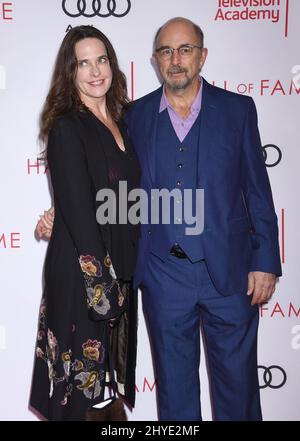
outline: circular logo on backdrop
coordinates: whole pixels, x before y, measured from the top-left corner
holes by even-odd
[[[120,18],[128,14],[131,8],[131,0],[108,0],[104,1],[98,0],[62,0],[62,8],[65,14],[70,17],[74,18],[82,16],[87,18],[96,17],[96,16],[104,18],[112,16]]]
[[[263,371],[263,372],[262,376],[259,376],[259,388],[262,389],[268,387],[272,388],[273,389],[278,389],[282,387],[283,387],[287,380],[287,375],[284,369],[280,366],[276,365],[272,365],[268,367],[259,364],[258,369]]]
[[[274,167],[279,164],[282,158],[282,153],[279,147],[273,144],[268,144],[262,147],[264,152],[263,153],[266,166],[267,167]]]

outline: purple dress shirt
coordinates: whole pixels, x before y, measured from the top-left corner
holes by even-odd
[[[191,106],[190,113],[186,119],[182,119],[180,115],[175,111],[168,101],[165,93],[165,89],[163,87],[163,92],[160,103],[159,114],[167,108],[172,125],[180,141],[182,142],[189,132],[197,118],[201,109],[202,99],[202,80],[199,76],[200,84],[200,88],[196,97]]]

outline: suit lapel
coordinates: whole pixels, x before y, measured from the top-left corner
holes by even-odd
[[[207,177],[209,172],[209,168],[208,155],[211,148],[213,148],[214,142],[215,137],[217,133],[217,109],[215,102],[213,91],[213,87],[203,79],[203,89],[201,109],[200,125],[199,138],[199,145],[198,168],[197,172],[198,180],[198,188],[205,188]]]
[[[161,98],[162,88],[159,88],[160,93],[156,94],[155,96],[147,106],[145,106],[145,127],[146,149],[146,159],[149,171],[152,184],[155,183],[156,161],[155,156],[156,148],[157,130],[159,110],[160,102]]]

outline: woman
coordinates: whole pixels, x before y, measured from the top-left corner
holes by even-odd
[[[134,407],[135,393],[136,331],[136,293],[130,288],[135,262],[138,226],[127,224],[112,224],[100,225],[96,219],[97,208],[96,195],[100,189],[109,188],[115,192],[118,201],[118,181],[127,181],[128,191],[139,186],[139,164],[121,118],[121,112],[129,104],[124,74],[120,71],[114,49],[105,35],[92,26],[79,26],[74,28],[65,36],[58,53],[51,87],[41,117],[41,136],[47,145],[46,154],[50,171],[54,197],[55,218],[45,263],[45,287],[40,311],[35,364],[30,402],[31,406],[49,420],[84,420],[87,408],[92,404],[102,401],[106,374],[109,370],[108,354],[110,354],[117,376],[118,389],[130,405]]]

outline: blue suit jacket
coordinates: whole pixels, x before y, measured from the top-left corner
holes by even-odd
[[[203,79],[203,89],[199,146],[198,177],[198,188],[203,188],[205,192],[203,242],[206,260],[210,274],[219,292],[224,295],[229,295],[246,292],[249,271],[260,271],[281,274],[277,219],[274,209],[271,190],[263,156],[257,124],[257,115],[255,105],[252,98],[240,95],[212,86]],[[157,133],[157,124],[162,87],[136,101],[127,116],[127,125],[141,164],[142,174],[141,187],[150,194],[151,188],[155,188],[155,144]],[[143,276],[151,250],[151,225],[142,225],[137,264],[134,281],[137,287],[143,280]],[[169,167],[166,163],[166,174]]]

